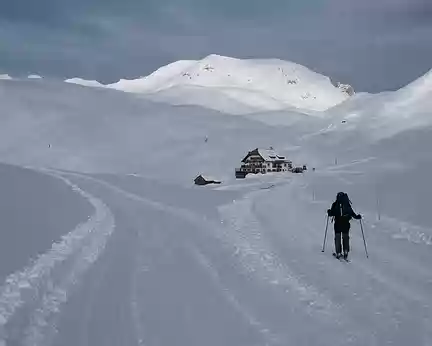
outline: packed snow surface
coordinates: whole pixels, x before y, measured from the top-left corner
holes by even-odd
[[[43,80],[37,83],[27,80],[0,81],[0,313],[0,345],[96,345],[221,346],[281,345],[396,346],[432,344],[432,222],[430,218],[432,121],[430,115],[431,73],[400,90],[376,95],[357,94],[316,118],[290,109],[236,116],[198,106],[174,106],[114,90]],[[355,211],[363,215],[362,223],[369,255],[366,259],[360,222],[352,220],[350,264],[333,258],[333,224],[325,216],[338,191],[348,192]],[[272,147],[296,166],[308,165],[304,174],[274,173],[235,179],[234,173],[249,150]],[[176,76],[170,89],[175,94],[178,72],[199,70],[196,62],[181,62],[149,79],[154,90],[167,84],[166,75]],[[219,78],[205,80],[212,87],[200,88],[199,95],[214,96],[213,86],[230,93]],[[222,181],[221,185],[195,186],[192,180],[201,173]],[[238,81],[238,110],[246,104],[242,97],[251,92]],[[328,224],[325,252],[321,252]],[[273,94],[273,83],[268,84],[268,94]]]

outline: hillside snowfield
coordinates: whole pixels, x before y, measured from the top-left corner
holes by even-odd
[[[276,345],[368,345],[432,345],[432,251],[432,222],[430,218],[432,121],[429,115],[431,90],[430,73],[400,90],[373,95],[360,93],[315,117],[289,109],[235,116],[213,109],[217,104],[173,106],[119,91],[50,81],[0,80],[0,238],[0,345],[198,345]],[[352,221],[351,264],[332,259],[333,226],[330,222],[325,253],[321,253],[327,210],[339,190],[348,192],[355,210],[364,216],[364,229],[370,258],[366,259],[358,221]],[[310,170],[303,174],[278,174],[258,175],[236,180],[233,172],[249,149],[272,147],[298,165],[307,164]],[[192,181],[199,173],[223,180],[221,185],[198,187]],[[251,94],[247,88],[232,98],[242,114]],[[197,95],[215,103],[213,87],[202,87]],[[171,75],[198,65],[186,62],[171,66]],[[151,83],[162,79],[164,72]]]
[[[91,87],[104,87],[104,85],[96,81],[87,80],[80,78],[73,78],[65,80],[66,83],[76,84],[79,85]]]
[[[334,130],[338,133],[345,133],[350,129],[361,132],[365,136],[371,137],[375,140],[390,137],[400,132],[415,128],[421,128],[431,125],[432,121],[430,114],[432,107],[432,70],[408,85],[394,92],[385,92],[378,94],[373,94],[359,93],[352,97],[349,101],[339,105],[327,111],[323,116],[332,121],[328,129],[329,133]]]
[[[31,79],[42,79],[42,77],[38,75],[32,74],[33,75],[28,75],[28,77],[26,78]]]
[[[295,108],[306,111],[323,111],[346,100],[349,96],[345,89],[336,87],[331,82],[329,78],[314,72],[303,66],[291,62],[274,59],[264,59],[260,60],[252,59],[245,60],[215,55],[211,55],[199,61],[178,61],[163,67],[146,77],[134,80],[122,80],[104,87],[144,95],[153,100],[166,102],[177,105],[198,105],[224,112],[239,114]],[[101,87],[100,83],[92,81],[85,81],[81,79],[73,79],[66,82]]]

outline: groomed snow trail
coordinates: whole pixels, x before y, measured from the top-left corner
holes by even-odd
[[[426,286],[432,282],[432,276],[423,263],[399,253],[400,246],[416,247],[420,244],[391,237],[387,232],[367,233],[370,246],[371,260],[364,259],[357,234],[353,234],[353,261],[348,264],[335,261],[330,254],[332,238],[330,230],[326,254],[320,253],[325,217],[320,218],[325,201],[310,200],[310,187],[314,182],[302,177],[287,179],[270,178],[247,186],[245,194],[240,193],[237,186],[224,185],[223,190],[236,190],[235,201],[228,191],[223,191],[223,198],[214,199],[217,191],[206,189],[206,207],[198,211],[189,204],[194,196],[194,189],[180,187],[175,192],[161,184],[157,189],[147,190],[139,179],[110,176],[94,176],[56,171],[48,171],[91,202],[95,209],[93,217],[68,235],[27,269],[12,275],[1,290],[2,338],[3,345],[89,346],[94,345],[233,345],[341,345],[405,345],[410,338],[417,345],[428,345],[431,340],[431,295]],[[375,248],[390,241],[389,246],[379,253]],[[365,228],[370,228],[366,213]]]
[[[322,338],[335,345],[358,345],[371,344],[371,336],[363,333],[343,315],[343,311],[337,302],[332,301],[327,294],[304,282],[301,276],[292,271],[277,252],[270,248],[266,234],[257,226],[252,229],[248,223],[234,227],[226,221],[214,219],[182,206],[153,200],[129,187],[121,186],[110,181],[78,174],[69,174],[67,178],[103,200],[115,214],[117,230],[108,247],[103,260],[94,267],[89,275],[87,287],[74,297],[64,313],[55,345],[131,344],[140,345],[222,345],[284,345],[293,343],[303,345],[320,344]],[[221,214],[236,210],[230,221],[248,216],[229,201]],[[85,322],[70,324],[85,305]],[[107,329],[116,328],[116,335],[100,333]],[[186,188],[184,192],[185,201],[190,197]]]
[[[83,275],[96,260],[103,251],[106,243],[114,229],[114,218],[107,206],[100,200],[85,192],[65,178],[55,174],[49,173],[54,177],[62,180],[74,190],[91,203],[95,211],[88,221],[79,225],[72,231],[63,237],[58,243],[54,243],[49,251],[41,255],[23,270],[12,274],[7,277],[4,285],[0,287],[0,344],[39,345],[47,345],[55,332],[56,318],[62,304],[66,302],[73,287],[79,282]]]

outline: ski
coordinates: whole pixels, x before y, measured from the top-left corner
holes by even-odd
[[[347,258],[346,259],[342,256],[339,257],[339,258],[335,255],[337,254],[333,252],[332,254],[335,259],[339,259],[340,261],[344,261],[348,263],[351,261]]]
[[[333,252],[332,254],[335,259],[339,259],[339,260],[343,257],[337,257],[336,253]]]

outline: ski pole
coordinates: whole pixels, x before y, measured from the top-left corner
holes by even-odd
[[[365,237],[363,229],[363,224],[361,218],[360,220],[360,224],[363,238],[364,244],[365,249],[366,257],[369,258],[366,244]]]
[[[326,251],[325,250],[325,246],[327,234],[329,220],[329,216],[327,216],[327,217],[325,232],[323,245],[322,252]]]

